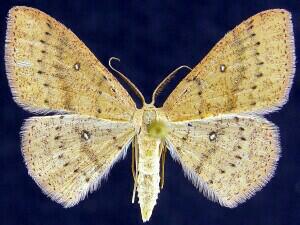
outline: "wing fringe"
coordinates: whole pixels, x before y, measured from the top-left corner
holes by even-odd
[[[32,121],[39,117],[31,117],[24,122],[20,132],[21,136],[21,150],[25,164],[29,174],[42,191],[44,194],[54,201],[60,204],[65,208],[69,208],[75,206],[79,202],[87,197],[89,193],[91,193],[100,188],[101,184],[103,180],[107,179],[109,173],[117,161],[124,159],[127,153],[128,148],[131,142],[133,137],[129,139],[127,143],[123,147],[120,152],[107,168],[92,181],[89,184],[75,201],[69,202],[62,198],[61,194],[53,192],[53,190],[49,189],[47,185],[43,185],[39,178],[33,170],[32,172],[31,166],[27,159],[27,154],[25,150],[27,147],[26,142],[27,144],[27,138],[26,133],[28,128],[32,126]]]
[[[279,159],[281,156],[280,137],[279,130],[277,126],[271,122],[263,118],[253,115],[249,115],[246,117],[254,119],[259,120],[268,124],[274,133],[275,147],[277,152],[276,157],[274,161],[270,168],[269,172],[267,174],[263,179],[256,183],[256,186],[248,190],[244,195],[233,201],[227,201],[220,196],[216,191],[212,190],[204,180],[198,175],[193,171],[187,167],[181,162],[179,157],[175,149],[173,144],[167,139],[167,146],[173,159],[181,164],[185,175],[200,192],[202,192],[205,197],[214,202],[216,202],[223,206],[230,208],[236,208],[239,204],[243,203],[249,199],[255,194],[263,188],[271,179],[275,175],[275,171],[277,167]],[[234,114],[230,115],[222,115],[217,117],[213,117],[214,119],[218,118],[230,118],[238,115]],[[213,118],[207,118],[203,120],[210,120]]]

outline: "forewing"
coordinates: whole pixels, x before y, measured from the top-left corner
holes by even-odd
[[[280,9],[275,9],[262,12],[248,19],[235,28],[221,39],[211,51],[179,84],[164,103],[163,108],[170,120],[176,121],[196,119],[230,113],[253,112],[263,114],[277,109],[284,104],[287,100],[295,69],[295,59],[294,50],[293,31],[290,12]]]
[[[174,158],[180,162],[187,176],[194,184],[201,191],[210,199],[228,207],[234,207],[251,197],[254,193],[262,188],[270,179],[273,176],[280,153],[280,147],[278,141],[277,127],[270,122],[262,118],[256,117],[228,115],[227,117],[218,117],[190,122],[182,122],[170,123],[170,133],[167,138],[169,147]]]
[[[74,33],[73,33],[63,25],[39,10],[27,7],[14,7],[9,11],[5,53],[6,68],[8,75],[10,85],[16,102],[30,111],[63,111],[82,114],[102,118],[114,120],[130,120],[136,107],[130,96],[117,80],[112,75],[96,58]]]
[[[85,116],[71,115],[59,116],[33,117],[27,120],[23,128],[22,136],[22,150],[24,158],[30,174],[36,182],[49,197],[67,207],[73,206],[85,197],[89,191],[95,190],[100,182],[108,173],[113,164],[121,157],[125,156],[127,148],[134,134],[134,129],[130,123],[124,122],[114,122],[104,121]]]

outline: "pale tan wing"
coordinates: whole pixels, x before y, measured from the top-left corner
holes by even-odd
[[[280,153],[280,148],[278,140],[278,134],[276,126],[263,118],[246,116],[229,115],[226,117],[217,117],[189,122],[178,122],[170,123],[170,133],[167,138],[169,147],[173,157],[179,161],[183,168],[187,176],[200,191],[211,200],[219,202],[222,206],[235,207],[252,196],[266,184],[270,180],[274,173]]]
[[[38,112],[57,111],[62,111],[87,115],[102,118],[114,120],[130,120],[136,107],[133,101],[127,92],[105,67],[100,63],[84,44],[80,41],[78,37],[63,25],[39,10],[27,7],[14,7],[9,11],[5,53],[6,68],[8,75],[10,85],[16,102],[30,111]]]
[[[113,122],[95,119],[90,117],[74,115],[59,116],[33,117],[27,120],[23,128],[22,137],[22,150],[24,158],[30,174],[35,181],[50,198],[67,207],[75,205],[89,193],[96,189],[102,179],[106,177],[110,169],[113,165],[120,157],[125,156],[128,146],[134,134],[134,129],[130,123],[124,122]]]
[[[179,84],[164,103],[163,108],[170,120],[175,121],[187,120],[203,118],[220,114],[248,112],[253,112],[263,114],[277,109],[284,104],[287,100],[293,77],[295,70],[295,57],[294,50],[293,31],[290,12],[280,9],[275,9],[262,12],[248,19],[239,25],[221,39],[211,51]]]

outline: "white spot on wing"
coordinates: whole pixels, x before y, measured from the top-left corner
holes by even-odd
[[[31,62],[27,61],[20,61],[16,62],[16,65],[19,67],[31,67],[32,66]]]

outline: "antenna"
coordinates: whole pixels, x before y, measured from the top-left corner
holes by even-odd
[[[152,98],[151,104],[154,104],[157,96],[171,79],[172,79],[179,70],[183,68],[189,69],[190,71],[192,70],[189,66],[183,65],[179,67],[174,70],[159,84],[156,88],[153,93]]]
[[[120,62],[120,59],[115,57],[111,57],[109,60],[109,67],[119,75],[122,80],[126,82],[126,83],[137,96],[141,101],[142,102],[142,106],[146,105],[145,104],[145,100],[144,97],[137,87],[123,74],[112,66],[111,64],[112,60],[118,60],[116,61]]]

